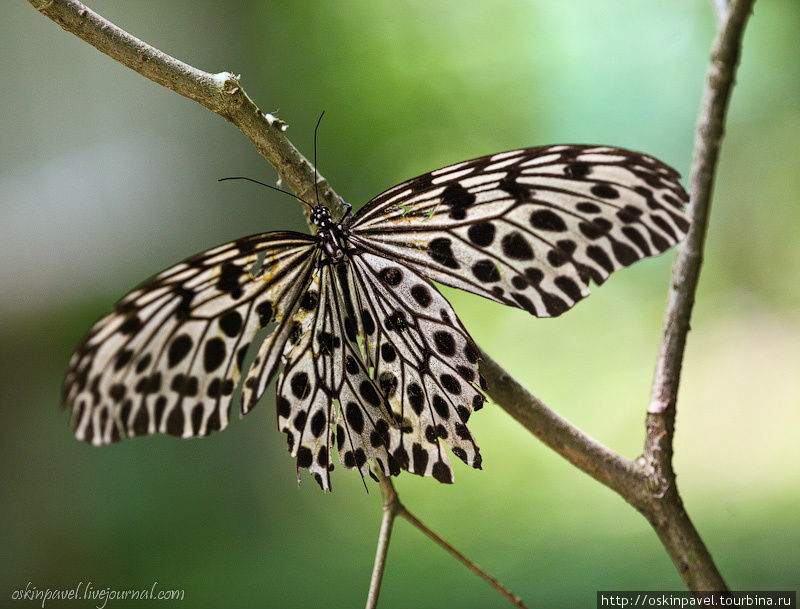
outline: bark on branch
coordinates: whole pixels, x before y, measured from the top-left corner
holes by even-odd
[[[671,286],[646,423],[647,432],[642,462],[654,484],[654,510],[647,515],[687,585],[694,590],[725,590],[726,586],[709,553],[685,511],[676,483],[672,462],[677,397],[684,351],[702,263],[718,155],[723,136],[726,116],[740,54],[745,25],[752,11],[754,0],[734,0],[730,3],[718,0],[716,4],[720,26],[712,49],[695,137],[694,154],[690,180],[690,203],[687,211],[691,221],[691,227],[673,266]]]
[[[754,0],[714,0],[721,24],[713,49],[697,132],[690,190],[692,227],[676,261],[648,415],[644,455],[633,462],[604,447],[558,415],[516,381],[485,353],[481,368],[486,379],[490,397],[543,442],[580,469],[619,494],[648,518],[690,590],[724,590],[724,581],[684,509],[676,487],[671,461],[676,401],[682,359],[702,258],[715,168],[744,29]],[[262,112],[242,88],[238,77],[229,72],[208,73],[181,62],[125,32],[75,0],[28,0],[38,11],[109,56],[151,80],[197,102],[236,125],[299,197],[309,199],[314,191],[315,173],[312,165],[285,136],[285,124],[276,117]],[[393,519],[402,514],[417,527],[426,530],[399,502],[390,481],[381,482],[385,497],[395,497],[382,528],[370,597],[376,601]],[[343,211],[339,198],[321,174],[315,174],[321,199],[338,215]]]
[[[716,167],[723,134],[726,114],[739,57],[744,28],[751,11],[754,0],[735,0],[730,6],[728,15],[713,45],[696,133],[690,183],[690,203],[687,211],[691,222],[690,230],[679,252],[673,268],[671,289],[664,324],[663,337],[658,357],[649,410],[651,414],[663,413],[675,405],[679,385],[682,360],[702,261]]]
[[[312,201],[314,197],[314,167],[295,147],[285,135],[286,124],[275,116],[261,111],[242,88],[238,76],[230,72],[209,73],[189,65],[153,47],[118,27],[79,2],[72,0],[28,0],[38,11],[113,59],[157,83],[195,101],[234,124],[253,144],[258,152],[265,158],[298,197]],[[317,172],[317,182],[320,199],[337,215],[344,213],[339,198],[322,175]]]

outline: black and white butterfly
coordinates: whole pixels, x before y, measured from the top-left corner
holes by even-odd
[[[476,345],[432,280],[546,317],[559,315],[589,294],[588,283],[602,284],[612,271],[670,248],[683,237],[690,226],[682,211],[687,198],[676,171],[647,155],[612,147],[555,145],[509,151],[466,161],[408,180],[375,197],[355,214],[334,221],[328,208],[317,203],[310,214],[318,233],[270,232],[249,236],[193,256],[146,281],[118,302],[113,312],[97,322],[70,361],[63,394],[77,438],[100,446],[128,437],[162,433],[185,437],[201,436],[228,426],[232,400],[242,379],[241,414],[246,414],[258,401],[277,371],[277,419],[299,468],[308,468],[324,490],[330,489],[333,444],[344,467],[369,475],[371,462],[389,476],[404,470],[451,483],[453,475],[444,444],[464,462],[479,469],[482,455],[465,423],[485,402]],[[257,351],[254,337],[267,334]],[[257,353],[248,369],[248,348]]]

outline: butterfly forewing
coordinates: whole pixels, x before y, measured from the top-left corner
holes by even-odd
[[[589,279],[601,284],[614,270],[665,250],[682,238],[689,226],[681,209],[687,198],[674,170],[647,155],[610,147],[574,146],[552,146],[511,151],[464,162],[409,180],[374,198],[355,217],[350,228],[354,244],[411,266],[431,279],[527,310],[538,316],[556,316],[589,294]]]
[[[250,236],[215,248],[171,267],[138,287],[116,305],[115,311],[98,321],[70,361],[70,367],[64,383],[64,401],[72,410],[72,425],[79,439],[103,445],[124,437],[160,433],[189,437],[203,435],[228,425],[232,395],[241,375],[242,361],[255,331],[282,315],[301,291],[305,272],[316,249],[312,238],[300,233],[275,233]]]
[[[321,253],[317,252],[305,260],[298,280],[289,286],[282,299],[262,306],[267,317],[261,319],[262,323],[271,318],[276,322],[275,326],[260,345],[243,386],[242,397],[242,415],[247,414],[257,403],[264,393],[270,380],[283,362],[284,348],[292,338],[295,343],[300,335],[302,323],[308,316],[308,311],[315,311],[317,291],[310,285],[319,267]]]

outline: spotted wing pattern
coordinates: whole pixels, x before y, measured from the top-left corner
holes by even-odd
[[[377,255],[362,253],[351,256],[349,284],[354,303],[360,313],[357,330],[363,338],[364,356],[381,391],[389,399],[393,419],[400,423],[399,434],[392,436],[392,454],[400,467],[416,474],[432,476],[441,482],[450,483],[453,478],[452,469],[440,439],[450,446],[452,452],[467,464],[480,469],[481,455],[466,425],[472,411],[482,407],[484,398],[478,386],[482,381],[477,368],[478,350],[447,301],[430,282],[412,270]]]
[[[358,469],[363,477],[369,473],[369,462],[374,461],[386,475],[399,473],[399,469],[388,451],[392,437],[398,433],[385,396],[370,377],[354,334],[345,331],[346,322],[353,323],[342,303],[332,265],[322,265],[318,270],[295,318],[290,340],[285,347],[285,367],[277,382],[278,427],[286,434],[290,452],[297,458],[298,468],[307,468],[325,491],[330,489],[329,471],[333,469],[330,456],[335,432],[340,462],[348,469]]]
[[[431,279],[545,316],[558,315],[587,295],[590,279],[600,285],[612,271],[675,245],[689,228],[681,209],[687,198],[673,169],[646,155],[610,147],[554,146],[511,151],[460,163],[407,181],[373,199],[345,227],[317,225],[329,231],[313,237],[284,231],[255,235],[211,249],[165,270],[124,297],[111,314],[98,321],[73,356],[64,385],[64,402],[72,411],[71,423],[79,439],[99,445],[134,436],[163,433],[185,437],[202,436],[229,424],[231,403],[243,376],[241,413],[252,410],[281,366],[276,385],[278,422],[299,469],[307,468],[323,489],[329,491],[334,443],[342,466],[371,476],[370,463],[389,476],[404,470],[450,483],[454,476],[445,447],[471,467],[481,467],[481,454],[466,425],[472,412],[482,407],[484,385],[478,369],[479,350]]]
[[[589,279],[600,285],[614,270],[668,249],[682,238],[690,226],[681,209],[688,198],[674,169],[647,155],[612,147],[559,145],[510,151],[460,163],[411,179],[379,195],[358,212],[349,228],[353,245],[400,262],[430,278],[545,317],[559,315],[588,294]]]
[[[312,275],[317,249],[313,238],[299,233],[274,232],[247,237],[212,249],[188,259],[160,273],[124,297],[110,314],[98,321],[72,357],[63,388],[64,404],[72,410],[71,423],[77,438],[100,446],[127,437],[164,433],[184,437],[201,436],[225,427],[230,420],[230,405],[250,343],[258,330],[277,320],[280,331],[284,318],[294,310]],[[277,358],[272,356],[272,366],[260,369],[263,385],[274,371]],[[284,340],[272,340],[272,350],[281,353]]]

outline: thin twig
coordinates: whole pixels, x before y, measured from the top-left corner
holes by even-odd
[[[398,515],[404,518],[452,555],[474,573],[483,579],[510,602],[515,606],[521,609],[527,609],[521,599],[483,569],[460,552],[425,525],[411,513],[403,507]]]
[[[378,599],[383,576],[385,569],[388,550],[394,521],[401,505],[391,480],[379,471],[378,473],[383,501],[383,514],[371,579],[366,605],[366,609],[375,609]]]
[[[468,558],[418,519],[402,504],[390,478],[386,477],[383,473],[377,470],[383,498],[383,509],[384,513],[366,609],[373,609],[376,605],[383,571],[385,567],[386,551],[394,517],[399,516],[405,519],[453,556],[474,573],[483,579],[499,593],[515,606],[521,609],[527,609],[521,599],[487,572]]]
[[[685,345],[701,269],[717,161],[723,135],[727,110],[735,78],[745,26],[755,0],[734,0],[713,44],[696,134],[690,184],[690,203],[687,211],[691,221],[690,230],[673,266],[672,280],[648,412],[643,464],[651,473],[651,479],[656,482],[655,496],[660,499],[652,523],[686,583],[693,590],[713,590],[726,589],[724,581],[685,511],[676,486],[672,462],[676,406]]]
[[[712,0],[713,8],[714,8],[718,23],[720,26],[727,21],[730,10],[730,5],[729,0]]]

